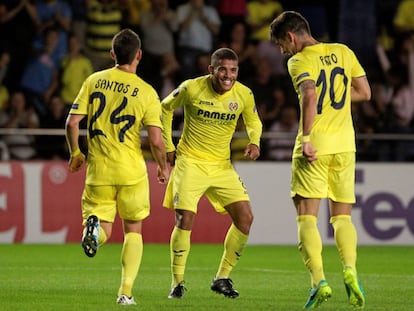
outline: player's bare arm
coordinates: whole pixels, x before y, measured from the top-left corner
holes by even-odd
[[[310,135],[312,127],[316,112],[317,98],[315,82],[312,80],[305,80],[299,85],[299,89],[301,94],[302,101],[303,119],[303,135],[306,136]]]
[[[175,165],[176,153],[177,152],[173,151],[171,152],[167,152],[167,162],[172,166],[174,166]]]
[[[352,77],[351,87],[352,85],[351,92],[351,101],[353,102],[366,101],[370,100],[371,96],[371,89],[368,80],[366,76],[361,77],[353,78]]]
[[[160,128],[155,126],[148,126],[147,129],[149,140],[151,151],[154,158],[158,165],[158,181],[163,184],[167,183],[169,178],[169,171],[167,163],[166,155],[165,146],[163,142]]]
[[[299,85],[299,89],[301,94],[302,102],[302,109],[303,117],[302,115],[303,136],[308,138],[310,136],[314,119],[315,118],[317,101],[317,96],[315,82],[312,80],[305,80]],[[311,163],[316,160],[316,150],[314,149],[310,139],[304,139],[302,145],[303,150],[303,154],[307,159]]]
[[[81,120],[85,117],[85,115],[69,114],[69,115],[66,121],[65,128],[66,139],[70,150],[69,151],[71,156],[69,160],[68,166],[70,172],[76,172],[82,169],[85,163],[85,157],[80,150],[78,141],[79,139],[79,124]]]

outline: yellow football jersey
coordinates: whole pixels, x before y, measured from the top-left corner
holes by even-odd
[[[288,62],[288,69],[295,89],[299,96],[299,101],[302,109],[302,102],[299,87],[300,83],[306,80],[312,80],[316,83],[317,101],[317,111],[312,128],[311,135],[311,141],[318,155],[331,154],[343,152],[355,151],[355,136],[351,111],[351,82],[352,78],[365,76],[365,72],[352,50],[343,44],[331,43],[321,43],[305,47],[302,51],[292,56]],[[302,156],[302,112],[293,154],[293,158]]]
[[[174,151],[175,147],[172,140],[172,121],[174,108],[184,107],[184,128],[179,142],[177,146],[177,156],[183,155],[192,158],[209,161],[220,161],[230,159],[230,143],[236,128],[238,118],[242,115],[250,143],[260,146],[260,138],[262,131],[262,125],[256,109],[254,97],[250,89],[239,82],[235,83],[232,89],[220,95],[213,90],[211,77],[208,75],[185,81],[162,101],[163,136],[166,144],[167,152]]]
[[[161,106],[159,98],[155,90],[135,74],[125,72],[114,67],[93,74],[86,79],[69,113],[87,115],[88,160],[86,183],[93,185],[123,185],[134,184],[147,174],[145,162],[142,154],[140,134],[142,125],[162,127],[161,120]]]

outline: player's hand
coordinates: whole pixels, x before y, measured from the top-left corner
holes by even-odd
[[[313,162],[313,161],[317,160],[316,153],[316,151],[313,146],[311,142],[303,142],[302,146],[303,150],[303,154],[304,156],[311,165]]]
[[[170,174],[168,167],[167,167],[164,169],[162,169],[159,165],[157,168],[157,176],[158,182],[162,184],[166,184],[168,182]]]
[[[256,160],[260,155],[260,150],[258,146],[254,144],[248,144],[244,151],[244,156],[249,158],[252,160]]]
[[[167,152],[167,162],[172,166],[174,166],[175,165],[176,153],[177,152],[173,151],[171,152]]]
[[[76,152],[72,155],[71,156],[68,166],[69,166],[69,171],[72,172],[76,172],[82,169],[85,163],[85,155],[81,152],[77,153]]]

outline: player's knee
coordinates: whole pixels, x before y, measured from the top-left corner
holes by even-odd
[[[252,213],[250,211],[249,213],[245,213],[242,215],[238,215],[241,217],[237,217],[237,218],[234,222],[234,223],[239,230],[243,233],[245,234],[249,234],[251,226],[253,222],[254,217]]]
[[[249,229],[252,224],[254,219],[253,213],[251,211],[246,215],[246,219],[245,221],[246,225],[250,226],[249,227]]]
[[[194,213],[190,211],[180,210],[176,210],[176,226],[181,229],[186,230],[192,230],[192,228],[195,216],[195,213]]]

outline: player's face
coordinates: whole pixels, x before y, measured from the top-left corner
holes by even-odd
[[[282,54],[289,55],[293,55],[296,53],[295,48],[295,46],[292,40],[291,41],[291,37],[288,36],[284,38],[276,40],[276,44],[278,45],[280,49]]]
[[[218,62],[217,66],[209,65],[209,70],[212,75],[213,87],[218,94],[222,94],[230,90],[233,86],[237,79],[239,67],[238,66],[238,61],[234,60],[223,59]]]

